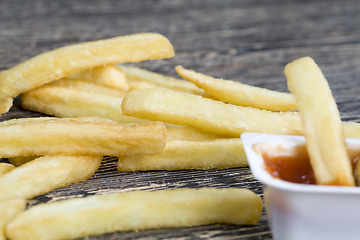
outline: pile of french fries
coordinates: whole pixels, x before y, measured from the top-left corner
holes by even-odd
[[[262,199],[250,190],[233,188],[223,189],[210,188],[167,190],[147,192],[142,191],[94,196],[41,204],[26,209],[26,200],[58,188],[82,181],[91,177],[99,167],[104,156],[116,156],[120,159],[119,170],[130,171],[164,169],[170,170],[183,169],[204,169],[248,166],[240,138],[232,138],[189,126],[124,115],[122,105],[124,98],[131,90],[147,88],[169,89],[212,99],[216,99],[204,90],[191,83],[132,67],[115,65],[130,62],[170,58],[174,56],[173,46],[163,35],[151,33],[144,33],[73,45],[46,52],[18,65],[0,73],[0,114],[8,112],[14,99],[20,94],[22,108],[47,114],[53,117],[12,119],[0,123],[0,158],[7,158],[11,164],[0,162],[0,239],[67,239],[111,232],[152,228],[196,226],[207,224],[220,223],[253,225],[259,221],[262,211]],[[216,154],[217,160],[212,156]]]
[[[8,111],[12,103],[12,99],[20,94],[22,108],[43,113],[54,117],[16,119],[0,123],[0,158],[9,158],[10,164],[0,163],[0,215],[5,215],[5,220],[0,221],[0,237],[12,239],[67,239],[118,231],[152,228],[191,226],[216,223],[245,224],[255,224],[259,221],[262,210],[262,199],[247,189],[187,189],[102,195],[36,205],[25,210],[25,199],[29,199],[57,188],[85,180],[92,176],[99,166],[104,155],[118,156],[118,171],[174,170],[187,169],[209,170],[248,166],[240,136],[244,132],[255,132],[300,135],[304,134],[312,145],[324,136],[310,133],[315,129],[325,130],[332,127],[327,145],[313,147],[322,149],[335,147],[344,143],[344,137],[360,137],[360,125],[356,123],[341,123],[335,102],[322,102],[322,97],[332,99],[328,89],[318,97],[321,104],[307,113],[310,108],[307,103],[304,108],[302,88],[293,82],[306,77],[296,69],[309,65],[318,74],[315,78],[323,77],[316,65],[300,62],[300,67],[293,63],[286,67],[286,73],[292,93],[282,93],[226,80],[213,78],[178,66],[176,70],[186,81],[162,75],[132,66],[118,65],[129,62],[170,58],[175,55],[170,41],[160,34],[144,33],[68,46],[44,53],[14,67],[0,73],[0,114]],[[337,165],[324,161],[328,155],[313,162],[322,169],[326,164],[328,172],[315,174],[319,184],[354,185],[353,175],[344,159],[344,150],[336,158]],[[324,115],[322,119],[334,119],[330,125],[321,125],[322,121],[307,121],[313,113],[326,106],[333,109],[333,114]],[[323,153],[314,153],[316,160]],[[320,90],[326,85],[323,80]]]

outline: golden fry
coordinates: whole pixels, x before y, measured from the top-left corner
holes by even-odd
[[[177,227],[186,227],[219,223],[246,225],[256,224],[260,220],[262,209],[262,199],[250,190],[234,188],[219,189],[211,188],[202,188],[200,189],[186,189],[147,191],[137,191],[122,193],[92,196],[84,198],[73,199],[50,203],[36,205],[19,215],[6,226],[6,233],[11,240],[62,239],[66,239],[82,237],[90,235],[121,231]]]
[[[302,135],[303,133],[300,116],[297,112],[273,112],[247,107],[237,106],[199,97],[194,95],[163,89],[145,89],[143,90],[135,90],[128,93],[123,100],[122,105],[122,110],[124,115],[136,117],[150,120],[161,121],[176,124],[190,126],[209,132],[228,137],[239,137],[242,132],[259,132],[277,134]],[[344,124],[346,138],[348,133],[353,137],[360,138],[360,123],[345,123]]]
[[[218,99],[225,102],[241,106],[250,107],[271,111],[289,111],[297,109],[295,100],[292,94],[279,92],[252,86],[232,81],[222,79],[218,79],[186,69],[181,66],[177,66],[176,69],[177,73],[183,78],[188,80]]]
[[[350,159],[354,165],[353,166],[353,173],[355,181],[355,185],[358,186],[360,186],[360,165],[358,160],[360,157],[360,146],[356,145],[347,144],[347,151]]]
[[[167,141],[166,146],[161,153],[153,155],[133,155],[120,157],[118,163],[117,167],[119,171],[137,171],[160,170],[174,170],[195,169],[199,170],[220,169],[249,166],[247,160],[242,143],[240,138],[232,138],[228,139],[220,139],[208,141]]]
[[[212,133],[201,130],[196,128],[185,126],[180,126],[176,127],[172,127],[166,128],[166,141],[180,140],[183,141],[202,141],[218,139],[224,137],[221,135]]]
[[[0,240],[6,240],[7,238],[5,235],[5,227],[6,223],[10,221],[17,215],[26,208],[26,199],[16,198],[16,199],[12,199],[5,201],[0,201]]]
[[[227,104],[222,102],[204,98],[186,93],[182,93],[165,89],[154,89],[135,90],[128,93],[123,100],[122,105],[122,110],[124,115],[142,118],[150,120],[162,121],[177,124],[195,127],[210,132],[231,137],[239,137],[242,132],[259,132],[279,134],[288,134],[297,135],[302,133],[302,128],[300,119],[297,113],[293,112],[283,112],[277,113],[248,107],[244,107]]]
[[[79,79],[63,78],[62,79],[54,81],[44,86],[56,86],[66,88],[75,89],[83,91],[95,93],[100,94],[104,94],[110,96],[121,98],[125,96],[126,92],[122,91],[121,90],[109,87],[96,83],[94,83]]]
[[[354,177],[356,186],[360,186],[360,165],[358,161],[355,165],[354,170]]]
[[[5,174],[0,176],[0,200],[6,200],[18,197],[28,199],[32,198],[50,191],[54,189],[62,187],[85,180],[91,177],[99,167],[102,160],[102,156],[87,156],[46,156],[38,158],[20,166]]]
[[[15,167],[13,164],[4,163],[0,163],[0,177],[3,173],[4,174],[16,168]]]
[[[214,98],[204,91],[204,90],[197,87],[192,83],[182,80],[160,74],[143,69],[135,67],[126,66],[120,65],[121,68],[125,73],[127,77],[129,85],[131,90],[136,90],[146,88],[158,87],[170,89],[177,91],[191,93],[196,95],[200,95],[209,98]]]
[[[344,133],[346,138],[360,138],[360,124],[355,122],[343,122],[344,129]]]
[[[169,40],[160,34],[152,33],[137,34],[90,42],[82,43],[64,47],[51,51],[43,53],[0,73],[0,101],[11,98],[47,83],[75,73],[84,70],[98,67],[106,65],[128,62],[137,62],[147,60],[169,58],[174,56],[174,50]]]
[[[130,123],[140,123],[147,122],[147,120],[122,115],[121,104],[123,98],[116,97],[109,95],[93,93],[80,90],[54,86],[43,86],[41,87],[30,91],[21,95],[21,104],[23,109],[25,109],[40,112],[49,115],[59,117],[85,117],[90,116],[97,117],[95,116],[111,119],[125,124]]]
[[[346,149],[344,130],[336,103],[333,97],[328,83],[317,64],[309,57],[305,57],[296,60],[288,64],[285,68],[285,74],[287,78],[289,90],[293,93],[299,110],[306,140],[306,144],[310,159],[311,166],[312,166],[317,184],[328,185],[337,185],[354,186],[354,181],[351,164]]]
[[[158,153],[165,147],[165,127],[163,123],[157,122],[145,123],[141,124],[123,125],[113,120],[95,117],[83,117],[81,118],[26,118],[6,121],[0,123],[0,149],[1,157],[7,157],[37,155],[57,155],[61,154],[76,155],[103,155],[116,156],[126,154],[133,154],[137,153],[150,154]]]
[[[83,79],[92,82],[104,85],[109,87],[114,88],[121,90],[125,92],[129,91],[129,87],[125,73],[117,66],[115,65],[107,65],[109,66],[105,66],[86,70],[68,76],[68,78]]]
[[[8,99],[0,100],[0,115],[4,113],[8,112],[13,104],[13,99],[11,98],[6,98]]]
[[[133,79],[129,81],[129,85],[130,91],[135,90],[145,89],[148,88],[156,88],[160,86],[155,85],[155,84],[142,81],[137,80],[133,80]]]

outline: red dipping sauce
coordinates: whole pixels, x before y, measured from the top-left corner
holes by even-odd
[[[314,173],[310,161],[305,145],[299,145],[291,147],[285,147],[281,145],[271,145],[259,143],[253,146],[254,151],[261,155],[264,160],[264,167],[267,172],[275,178],[290,182],[304,184],[316,184]],[[349,156],[352,165],[353,171],[358,163],[359,165],[360,153],[360,148],[358,147],[348,146],[347,148]],[[341,185],[338,183],[332,183],[328,185]]]
[[[303,154],[294,156],[289,156],[289,155],[269,157],[265,152],[263,156],[265,168],[274,178],[278,178],[287,181],[295,183],[308,184],[315,184],[315,179],[313,170],[311,166],[309,158],[307,154]]]

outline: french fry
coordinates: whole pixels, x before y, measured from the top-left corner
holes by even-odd
[[[122,110],[124,115],[157,121],[161,121],[176,124],[190,126],[209,132],[221,135],[224,137],[239,137],[242,132],[259,132],[277,134],[302,135],[303,131],[299,114],[296,112],[273,112],[247,107],[243,107],[203,98],[194,95],[158,88],[160,89],[147,89],[132,91],[127,94],[122,102]],[[346,137],[348,133],[353,137],[360,138],[360,123],[344,122]]]
[[[158,87],[170,89],[177,91],[191,93],[196,95],[200,95],[209,98],[214,98],[204,91],[204,90],[197,87],[192,83],[182,80],[160,74],[143,69],[135,67],[126,66],[120,65],[120,67],[125,73],[131,90],[134,90],[146,88]]]
[[[124,115],[142,118],[150,120],[161,121],[177,124],[195,127],[210,132],[230,137],[239,137],[242,132],[259,132],[281,134],[290,134],[295,135],[302,134],[302,128],[300,119],[297,113],[293,112],[273,112],[246,107],[236,106],[190,94],[164,89],[154,89],[135,90],[128,93],[122,101],[122,110]]]
[[[67,88],[80,90],[93,93],[104,94],[110,96],[122,98],[125,96],[126,92],[122,91],[121,90],[109,87],[96,83],[94,83],[87,81],[79,79],[63,78],[59,80],[57,80],[47,84],[47,86],[55,86]]]
[[[9,157],[8,159],[10,163],[16,167],[18,167],[22,165],[39,157],[42,157],[40,156],[19,156],[15,157]]]
[[[160,87],[152,83],[146,82],[140,80],[136,80],[132,79],[129,81],[129,85],[130,91],[135,90],[137,90],[149,88],[155,88]]]
[[[349,158],[352,164],[353,170],[353,175],[355,180],[355,184],[356,186],[360,186],[360,165],[358,159],[359,161],[360,155],[360,146],[349,144],[346,145]]]
[[[0,149],[1,157],[27,156],[34,155],[57,155],[61,154],[72,155],[101,155],[118,156],[124,154],[133,154],[137,153],[150,154],[159,153],[165,146],[165,127],[163,123],[157,122],[152,122],[140,124],[124,125],[109,119],[94,117],[84,117],[80,118],[25,118],[0,122]]]
[[[11,220],[18,214],[25,209],[26,205],[26,201],[25,200],[20,198],[15,198],[17,199],[13,199],[5,201],[0,201],[0,240],[6,240],[7,238],[5,235],[5,226],[7,222]]]
[[[354,176],[356,186],[360,186],[360,164],[358,163],[355,164],[354,173],[353,172]]]
[[[201,141],[212,140],[224,137],[221,135],[208,132],[195,128],[186,126],[180,126],[178,127],[167,127],[166,130],[166,141],[180,140],[183,141]]]
[[[13,104],[13,99],[11,98],[6,98],[8,99],[0,100],[0,115],[4,113],[8,112]]]
[[[261,109],[271,111],[289,111],[297,109],[295,100],[292,94],[279,92],[252,86],[232,81],[222,79],[218,79],[186,69],[181,66],[177,66],[176,69],[177,73],[183,78],[193,83],[200,88],[204,89],[208,93],[220,100],[229,103],[236,105]]]
[[[355,122],[343,122],[344,129],[344,133],[346,138],[360,138],[360,124]]]
[[[357,161],[354,168],[353,173],[355,181],[356,186],[360,186],[360,166],[359,161]],[[360,157],[360,153],[359,156],[357,157]]]
[[[186,189],[147,191],[139,191],[93,196],[37,205],[30,208],[19,215],[6,226],[6,234],[11,240],[54,239],[66,239],[82,237],[90,235],[121,231],[176,227],[186,227],[218,223],[223,223],[243,225],[252,225],[257,223],[261,217],[262,207],[262,199],[250,190],[244,189],[230,188],[224,189],[202,188],[200,189]]]
[[[0,176],[0,200],[6,200],[18,197],[28,199],[32,198],[50,191],[54,189],[62,187],[85,180],[91,177],[99,167],[102,160],[102,156],[88,156],[85,155],[81,156],[46,156],[40,157],[22,165],[7,173]]]
[[[16,167],[12,164],[4,163],[0,163],[0,177],[3,173],[4,174],[14,169]]]
[[[328,185],[337,185],[354,186],[354,179],[352,172],[351,164],[346,149],[344,130],[336,103],[332,95],[328,83],[317,64],[309,57],[304,57],[287,64],[284,71],[287,78],[289,90],[292,92],[296,100],[304,130],[304,134],[306,138],[306,145],[317,184]]]
[[[160,34],[152,33],[137,34],[96,41],[77,44],[60,48],[47,52],[43,53],[0,73],[0,102],[8,98],[13,98],[20,94],[40,86],[44,84],[81,71],[106,65],[128,62],[137,62],[147,60],[170,58],[174,56],[174,50],[169,40]]]
[[[107,65],[109,66],[105,66],[86,70],[67,76],[68,78],[83,79],[92,82],[104,85],[109,87],[114,88],[121,90],[125,92],[129,91],[129,87],[125,73],[117,66],[115,65]]]
[[[88,92],[81,90],[55,86],[46,86],[46,85],[23,94],[22,93],[21,100],[22,109],[25,109],[40,112],[49,115],[59,117],[85,117],[90,116],[97,117],[95,116],[111,119],[125,124],[130,123],[143,123],[148,121],[139,118],[124,116],[122,113],[121,106],[122,98],[116,97],[109,95],[93,93],[94,92]]]
[[[248,164],[241,140],[240,138],[232,138],[228,139],[221,139],[206,141],[167,141],[164,149],[161,153],[153,155],[132,155],[119,157],[117,168],[120,171],[124,171],[128,172],[135,171],[162,170],[174,170],[195,169],[199,170],[220,169],[239,167],[246,167]]]

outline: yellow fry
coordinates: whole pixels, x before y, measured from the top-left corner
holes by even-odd
[[[169,58],[174,56],[174,50],[169,40],[160,34],[152,33],[137,34],[96,41],[77,44],[60,48],[47,52],[43,53],[0,73],[0,101],[11,98],[47,83],[75,73],[84,70],[107,65],[128,62],[137,62],[147,60]]]
[[[1,157],[7,157],[37,155],[56,155],[60,154],[73,155],[103,155],[116,156],[124,154],[153,154],[158,153],[165,147],[165,127],[163,123],[157,122],[145,123],[141,124],[123,125],[115,121],[108,119],[93,117],[83,118],[34,118],[11,120],[0,123],[0,149]]]
[[[186,227],[219,223],[254,225],[259,221],[262,210],[262,199],[249,190],[233,188],[222,189],[208,188],[200,189],[187,189],[148,191],[138,191],[113,194],[92,196],[84,198],[73,199],[33,206],[18,216],[6,226],[6,233],[11,240],[66,239],[82,237],[90,235],[121,231],[177,227]]]
[[[271,111],[289,111],[297,109],[295,100],[292,94],[279,92],[252,86],[232,81],[222,79],[218,79],[186,69],[181,66],[177,66],[176,69],[177,73],[183,78],[188,80],[218,99],[225,102],[241,106],[250,107]]]
[[[13,99],[11,98],[6,98],[8,99],[0,100],[0,115],[4,113],[8,112],[13,104]]]
[[[135,90],[137,90],[149,88],[155,88],[160,87],[152,83],[142,81],[138,80],[131,79],[129,82],[129,85],[130,91]]]
[[[114,88],[121,90],[125,92],[129,91],[129,87],[125,73],[117,66],[115,65],[110,65],[108,66],[101,67],[85,70],[68,76],[68,78],[83,79],[92,82],[104,85],[109,87]]]
[[[182,125],[191,126],[209,132],[228,137],[239,137],[242,132],[259,132],[277,134],[302,135],[303,133],[300,116],[297,112],[273,112],[247,107],[237,106],[199,97],[194,95],[163,89],[143,89],[129,92],[123,100],[122,105],[123,114],[130,116]],[[344,125],[346,136],[350,135],[353,137],[360,138],[360,123],[345,122]]]
[[[195,169],[199,170],[220,169],[239,167],[244,167],[248,166],[247,160],[242,143],[240,138],[232,138],[228,139],[220,139],[208,141],[167,141],[164,149],[161,153],[153,155],[133,155],[120,157],[118,163],[117,167],[119,171],[137,171],[160,170],[174,170]]]
[[[153,72],[143,69],[135,67],[126,66],[120,65],[121,68],[125,73],[127,77],[129,85],[131,90],[147,88],[154,87],[160,87],[170,89],[177,91],[191,93],[196,95],[200,95],[209,98],[214,98],[204,91],[204,90],[197,87],[192,83],[182,80]]]
[[[360,147],[357,145],[353,145],[347,144],[347,151],[349,156],[350,162],[351,160],[354,165],[353,166],[353,173],[355,181],[355,185],[358,186],[360,186],[360,165],[358,160],[360,157]]]
[[[296,100],[304,130],[304,134],[306,138],[306,145],[317,184],[330,185],[339,185],[354,186],[354,180],[350,161],[346,149],[344,130],[336,103],[333,97],[328,83],[317,64],[309,57],[305,57],[296,60],[286,65],[285,72],[288,82],[289,89],[293,94]]]
[[[84,80],[78,79],[62,78],[62,79],[54,81],[46,85],[51,86],[55,86],[67,88],[80,90],[93,93],[104,94],[110,96],[122,98],[125,96],[126,92],[122,91],[121,90],[109,87],[96,83],[89,82]]]
[[[39,157],[41,156],[17,156],[15,157],[9,157],[8,159],[11,164],[12,164],[16,167],[18,167],[22,165]]]
[[[354,170],[354,174],[353,172],[355,181],[356,186],[360,186],[360,165],[358,161],[355,165]]]
[[[177,127],[172,127],[166,128],[166,141],[180,140],[185,141],[201,141],[218,139],[224,137],[221,135],[212,133],[201,130],[196,128],[185,126],[181,126]]]
[[[0,175],[4,174],[16,168],[15,167],[13,164],[4,163],[0,163]]]
[[[360,138],[360,125],[359,123],[351,122],[343,122],[344,130],[344,134],[346,138]]]
[[[26,205],[26,199],[17,198],[16,199],[12,199],[5,201],[0,201],[0,240],[6,240],[7,238],[5,235],[5,229],[6,223],[10,221],[18,214],[25,209]]]
[[[303,133],[300,119],[297,113],[293,112],[283,112],[277,113],[248,107],[244,107],[227,104],[198,96],[164,89],[154,89],[135,90],[128,93],[123,100],[122,105],[122,110],[124,115],[142,118],[150,120],[162,121],[177,124],[190,126],[218,134],[231,137],[239,137],[242,132],[259,132],[279,134],[290,134],[295,135]]]
[[[87,156],[46,156],[38,158],[20,166],[5,174],[0,176],[0,200],[6,200],[18,197],[28,199],[32,198],[50,191],[54,189],[62,187],[85,180],[91,177],[99,167],[102,160],[102,156]]]
[[[69,117],[92,116],[96,116],[111,119],[125,124],[130,123],[142,123],[148,121],[141,119],[122,115],[121,104],[123,98],[116,97],[109,95],[94,93],[72,88],[72,89],[63,87],[53,86],[43,86],[41,87],[22,94],[21,101],[22,108],[25,109],[40,112],[49,115],[59,117]]]

